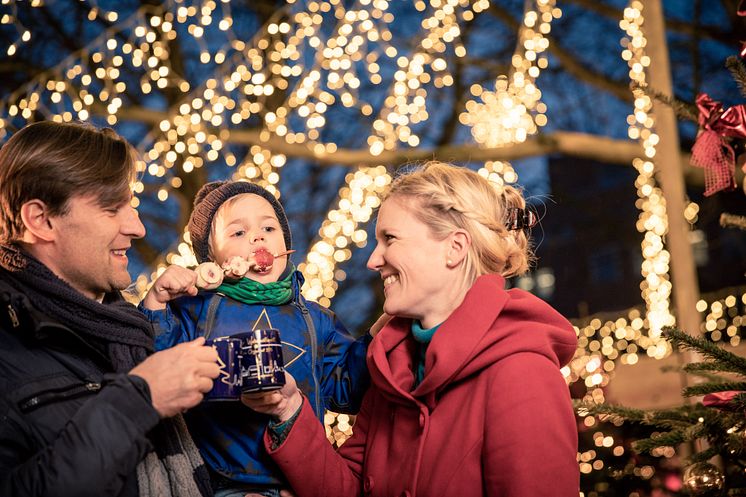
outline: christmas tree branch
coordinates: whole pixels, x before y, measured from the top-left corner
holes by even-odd
[[[722,213],[719,220],[721,227],[732,228],[738,228],[742,230],[746,230],[746,216],[740,216],[727,213]]]
[[[730,403],[732,410],[740,412],[746,412],[746,393],[740,393],[733,398]],[[739,420],[743,422],[744,420],[742,416]]]
[[[589,414],[602,416],[606,416],[614,420],[641,422],[644,421],[646,414],[644,410],[606,404],[598,404],[590,402],[575,401],[575,408],[579,415]]]
[[[723,382],[728,380],[714,374],[707,374],[710,372],[723,372],[734,373],[746,377],[746,371],[739,369],[732,369],[727,367],[729,366],[718,362],[707,361],[709,362],[692,363],[685,365],[682,369],[687,373],[708,379],[712,383]]]
[[[698,110],[695,105],[664,94],[652,88],[648,85],[643,85],[635,82],[631,84],[632,90],[639,90],[648,96],[657,100],[672,108],[677,116],[677,117],[695,122],[698,122]]]
[[[693,350],[715,361],[719,361],[723,366],[723,371],[729,371],[733,372],[740,371],[746,373],[746,360],[719,347],[715,344],[706,339],[692,336],[687,334],[680,330],[671,327],[667,327],[662,330],[663,335],[670,340],[681,349],[686,349]]]
[[[721,383],[708,383],[696,385],[683,389],[683,395],[687,397],[705,395],[711,393],[727,391],[746,391],[746,382],[723,382]]]
[[[691,463],[705,462],[714,457],[720,454],[716,447],[710,447],[694,454],[690,457]]]
[[[703,424],[699,424],[680,429],[676,429],[663,433],[656,433],[648,438],[639,440],[633,443],[634,450],[640,452],[649,452],[654,449],[660,447],[675,446],[685,442],[689,442],[702,437],[704,429]]]
[[[746,69],[740,60],[735,56],[731,56],[726,59],[726,65],[727,69],[732,73],[733,78],[736,82],[741,93],[746,98]]]
[[[589,414],[598,416],[603,421],[626,421],[666,429],[684,428],[697,423],[699,419],[708,414],[709,410],[700,404],[673,409],[654,411],[647,411],[615,405],[576,401],[575,405],[577,412],[581,415]]]
[[[739,456],[743,455],[745,450],[744,443],[743,432],[739,432],[737,433],[729,434],[727,438],[727,445],[731,452],[733,456]]]

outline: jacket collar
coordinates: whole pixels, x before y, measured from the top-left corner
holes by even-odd
[[[493,274],[480,276],[467,293],[463,302],[439,328],[429,346],[425,367],[426,375],[422,383],[410,393],[414,380],[412,361],[416,345],[410,333],[411,319],[394,318],[385,326],[371,344],[368,363],[372,379],[388,398],[401,402],[416,397],[428,404],[434,404],[436,394],[459,374],[479,351],[486,335],[509,299],[504,287],[504,280],[501,276]]]
[[[92,353],[96,357],[108,364],[110,360],[96,349],[86,342],[83,338],[68,327],[54,320],[34,307],[26,295],[17,290],[6,282],[0,279],[0,327],[12,333],[41,342],[45,341],[56,340],[62,335],[68,335],[76,342]]]

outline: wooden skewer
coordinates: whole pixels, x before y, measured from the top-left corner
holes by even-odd
[[[283,252],[278,253],[272,255],[276,258],[282,256],[288,255],[294,253],[295,251],[294,249],[290,249]]]

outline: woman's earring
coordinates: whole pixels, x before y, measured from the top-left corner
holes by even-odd
[[[453,265],[453,264],[452,260],[448,259],[447,262],[447,266],[449,266],[449,267]]]

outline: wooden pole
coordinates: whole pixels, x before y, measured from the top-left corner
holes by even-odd
[[[668,233],[666,237],[666,245],[671,257],[670,267],[673,298],[678,327],[691,334],[699,335],[701,321],[695,305],[700,295],[695,265],[691,246],[688,237],[689,226],[684,217],[685,197],[685,188],[680,156],[680,147],[676,117],[672,108],[658,101],[654,101],[653,108],[655,119],[655,129],[660,138],[656,153],[655,162],[659,183],[665,199],[668,222]],[[647,40],[647,53],[651,60],[648,73],[650,86],[664,94],[674,96],[673,92],[662,4],[662,0],[642,0],[644,21],[642,28]],[[680,456],[686,457],[703,449],[690,444],[682,444],[677,450]],[[696,359],[696,354],[689,352],[676,353],[676,360],[681,366]],[[680,375],[681,386],[686,387],[689,383],[688,377],[683,371]],[[686,398],[685,403],[692,403],[692,398]]]
[[[666,237],[666,244],[671,257],[670,267],[673,298],[678,326],[683,330],[691,334],[699,334],[701,321],[696,306],[699,295],[698,280],[691,245],[688,239],[689,226],[684,216],[685,200],[685,185],[681,167],[680,148],[676,116],[672,108],[656,100],[653,104],[656,132],[660,138],[654,160],[657,171],[657,175],[666,203],[668,222],[668,233]],[[647,53],[651,60],[648,73],[650,87],[664,94],[673,95],[673,91],[666,38],[666,34],[661,0],[642,0],[644,21],[642,28],[647,39]]]

